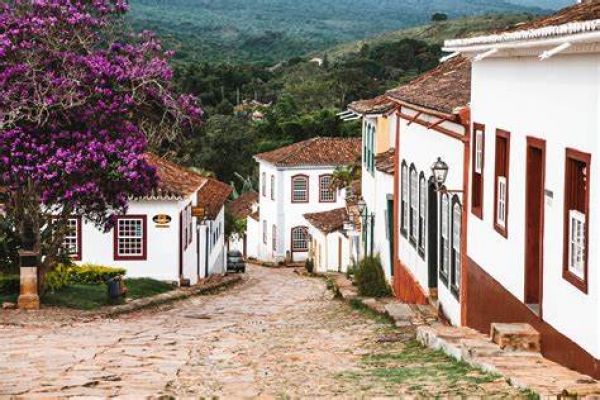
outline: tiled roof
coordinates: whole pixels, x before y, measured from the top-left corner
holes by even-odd
[[[361,138],[342,138],[318,137],[277,149],[269,152],[261,153],[255,156],[257,159],[266,161],[279,166],[326,165],[343,165],[351,163],[355,161],[360,157],[361,151]]]
[[[333,210],[317,213],[304,214],[304,218],[312,225],[324,233],[328,234],[338,230],[342,229],[345,221],[348,220],[348,214],[345,208],[339,208]]]
[[[395,148],[391,148],[385,152],[377,154],[375,158],[376,165],[376,169],[384,173],[392,175],[395,173],[395,169],[396,157]]]
[[[146,161],[157,169],[157,173],[159,180],[158,187],[151,196],[154,197],[171,197],[178,198],[187,196],[195,192],[199,187],[203,185],[206,179],[180,166],[152,153],[145,153]]]
[[[600,30],[600,2],[597,0],[588,0],[588,1],[565,8],[551,15],[515,25],[487,36],[450,40],[446,41],[445,47],[450,48],[465,46],[488,44],[502,43],[520,40],[543,39],[560,36],[590,32]]]
[[[205,208],[207,217],[208,219],[213,220],[217,217],[220,211],[233,191],[233,187],[229,185],[214,179],[206,178],[206,182],[200,189],[198,193],[198,205]]]
[[[249,217],[257,221],[260,221],[260,212],[258,208],[257,210],[249,215]]]
[[[236,199],[232,200],[228,202],[227,207],[228,211],[237,218],[241,219],[245,218],[250,215],[253,211],[253,205],[258,203],[259,198],[259,194],[256,192],[247,192],[242,194]]]
[[[378,96],[372,99],[362,100],[356,101],[348,105],[348,109],[355,112],[359,114],[381,114],[386,112],[392,109],[394,105],[386,96],[382,95],[383,96]]]
[[[389,97],[414,105],[450,114],[454,113],[457,108],[465,107],[470,103],[471,89],[471,65],[470,60],[461,56],[457,56],[441,64],[436,68],[420,76],[408,84],[399,88],[387,92]]]

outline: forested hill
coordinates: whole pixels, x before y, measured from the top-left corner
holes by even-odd
[[[274,63],[289,58],[328,48],[337,44],[377,35],[387,31],[424,24],[429,21],[433,13],[445,13],[451,18],[493,12],[520,12],[541,13],[543,9],[534,6],[538,4],[546,8],[555,4],[560,4],[567,0],[251,0],[131,0],[131,16],[134,28],[154,30],[169,46],[177,49],[178,60],[238,63],[251,62]],[[517,5],[508,1],[527,3],[527,5]]]

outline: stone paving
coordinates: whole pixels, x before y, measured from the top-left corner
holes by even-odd
[[[169,397],[272,398],[300,397],[349,398],[395,397],[403,395],[427,396],[470,395],[517,396],[523,394],[502,379],[481,373],[415,344],[414,332],[400,331],[384,321],[333,299],[322,279],[301,277],[288,270],[251,267],[244,282],[223,293],[192,298],[153,310],[145,310],[115,319],[72,320],[46,326],[0,325],[0,397],[45,398],[114,396],[136,398],[165,396]]]

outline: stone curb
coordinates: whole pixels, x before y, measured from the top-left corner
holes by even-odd
[[[213,283],[209,282],[203,286],[195,288],[178,289],[171,292],[163,293],[155,296],[134,300],[126,304],[105,308],[85,314],[85,316],[94,316],[113,317],[141,310],[182,300],[193,296],[210,294],[219,291],[224,290],[242,281],[243,277],[239,275],[228,277],[221,281]]]

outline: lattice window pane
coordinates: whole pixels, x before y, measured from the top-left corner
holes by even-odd
[[[293,190],[293,201],[298,202],[303,202],[307,201],[308,195],[308,179],[305,177],[295,177],[292,182]]]
[[[121,256],[144,256],[144,251],[143,244],[144,240],[143,219],[135,219],[118,219],[118,254]]]
[[[571,272],[579,278],[585,280],[585,227],[586,219],[584,214],[576,210],[570,210],[569,215],[569,221],[570,219],[569,228],[569,271]]]
[[[320,178],[320,201],[324,202],[328,202],[335,201],[335,192],[331,189],[331,185],[333,178],[331,175],[327,175]]]
[[[308,236],[306,228],[294,228],[292,231],[292,250],[297,251],[306,251],[308,248]]]

